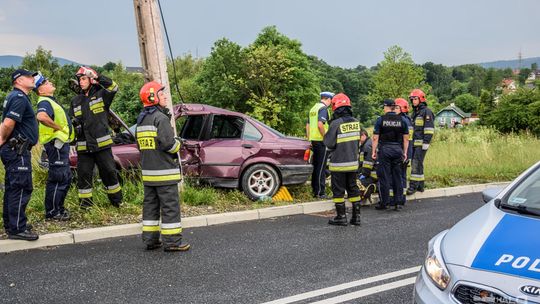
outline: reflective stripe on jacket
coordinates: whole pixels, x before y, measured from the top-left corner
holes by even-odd
[[[333,172],[355,172],[359,169],[358,156],[358,142],[360,139],[360,125],[357,119],[350,116],[346,116],[335,119],[331,123],[328,131],[324,137],[324,143],[328,149],[332,151],[329,163],[329,170]]]
[[[175,138],[173,129],[170,123],[169,117],[160,111],[157,107],[145,108],[139,117],[136,132],[137,143],[141,153],[141,163],[143,184],[147,186],[158,186],[176,184],[181,180],[181,172],[176,157],[181,145],[180,141]]]

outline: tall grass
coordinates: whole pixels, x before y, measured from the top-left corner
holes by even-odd
[[[425,164],[426,185],[431,188],[443,186],[453,186],[461,184],[511,180],[533,164],[540,160],[540,140],[529,133],[502,134],[491,128],[482,127],[456,129],[438,129],[426,157]]]

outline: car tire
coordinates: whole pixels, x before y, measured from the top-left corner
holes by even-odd
[[[248,167],[242,176],[241,184],[243,192],[252,200],[256,200],[267,197],[272,198],[278,189],[281,183],[278,173],[271,166],[264,164],[258,164]]]

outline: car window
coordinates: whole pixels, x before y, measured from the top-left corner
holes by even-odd
[[[258,141],[262,139],[262,134],[257,130],[255,126],[248,121],[246,121],[243,134],[243,139],[245,140]]]
[[[269,131],[278,136],[279,137],[286,137],[286,136],[278,131],[263,123],[258,120],[254,119],[256,121]]]
[[[540,169],[538,169],[530,175],[521,183],[508,195],[507,204],[515,206],[521,205],[522,206],[540,209]]]
[[[199,136],[203,127],[204,115],[191,115],[193,116],[181,117],[177,119],[177,130],[181,126],[180,131],[181,137],[185,139],[190,139],[194,140],[199,139]]]
[[[242,132],[244,125],[244,121],[242,118],[234,116],[216,115],[213,118],[210,138],[217,139],[234,139],[241,138]]]

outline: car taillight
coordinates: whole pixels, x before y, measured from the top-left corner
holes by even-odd
[[[309,149],[307,149],[304,154],[304,161],[308,162],[310,160],[311,150]]]

